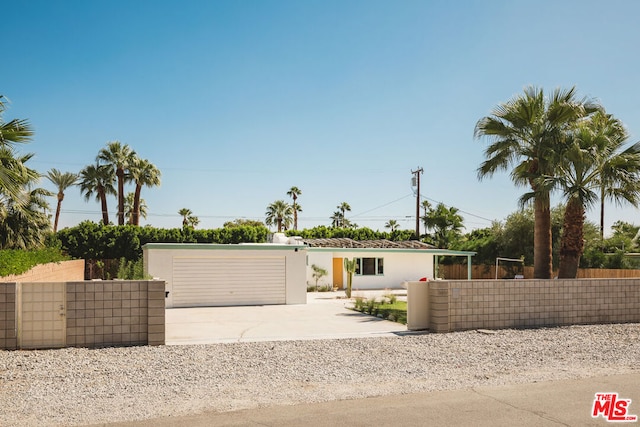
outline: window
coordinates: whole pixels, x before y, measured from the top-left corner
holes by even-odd
[[[384,267],[383,258],[356,258],[356,268],[355,275],[384,275]]]

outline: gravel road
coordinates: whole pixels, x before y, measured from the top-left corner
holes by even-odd
[[[577,378],[640,371],[640,324],[616,324],[520,330],[501,330],[492,335],[475,331],[383,338],[266,342],[179,346],[44,350],[38,351],[0,351],[0,426],[38,426],[83,425],[196,413],[204,410],[225,411],[258,407],[440,390]]]

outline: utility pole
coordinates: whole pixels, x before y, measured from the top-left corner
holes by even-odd
[[[420,238],[420,229],[419,225],[420,217],[420,176],[423,172],[423,168],[418,166],[418,169],[414,171],[412,169],[411,173],[414,175],[413,180],[416,184],[417,189],[416,192],[416,223],[415,238],[418,239]]]

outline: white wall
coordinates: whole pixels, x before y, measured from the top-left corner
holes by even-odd
[[[333,253],[329,252],[316,252],[314,253],[308,252],[306,274],[306,283],[310,286],[316,283],[313,277],[313,269],[310,267],[314,264],[328,271],[327,276],[322,277],[318,282],[318,286],[333,286]]]
[[[371,257],[384,259],[384,274],[380,276],[364,276],[354,275],[352,289],[386,289],[401,288],[401,284],[406,281],[416,281],[423,277],[433,279],[434,257],[432,253],[426,253],[419,250],[414,251],[386,249],[373,249],[350,252],[344,251],[337,252],[315,251],[311,248],[308,253],[307,279],[310,283],[314,283],[311,277],[312,271],[310,266],[314,263],[329,270],[328,282],[333,282],[332,261],[333,257],[348,258],[360,258]],[[346,287],[346,272],[344,282]]]

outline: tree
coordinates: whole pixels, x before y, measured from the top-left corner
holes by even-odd
[[[342,202],[341,204],[337,206],[341,214],[342,225],[341,223],[342,228],[349,226],[349,222],[346,218],[346,213],[347,211],[351,212],[351,208],[350,205],[346,202]]]
[[[552,248],[550,194],[552,187],[545,185],[545,181],[539,178],[546,176],[555,176],[557,166],[552,159],[556,158],[553,154],[568,133],[579,120],[601,108],[592,101],[587,99],[577,100],[575,87],[568,90],[557,89],[547,98],[542,89],[526,87],[523,94],[501,104],[493,110],[490,116],[483,117],[477,122],[474,133],[475,138],[488,137],[493,141],[485,150],[486,159],[478,169],[478,179],[490,177],[497,171],[512,168],[511,177],[517,186],[529,186],[532,192],[524,195],[520,201],[523,205],[533,200],[535,215],[534,244],[534,278],[549,279],[552,274]]]
[[[395,220],[391,219],[385,224],[385,228],[389,228],[392,233],[398,229],[399,227],[399,223]]]
[[[277,200],[269,205],[265,213],[266,217],[265,224],[268,226],[277,225],[277,231],[280,232],[284,229],[286,229],[291,225],[293,213],[293,208],[283,200]]]
[[[559,169],[557,176],[544,178],[561,189],[567,201],[564,219],[560,253],[559,278],[575,278],[584,249],[584,233],[585,213],[588,208],[596,204],[599,194],[603,197],[606,193],[617,203],[627,202],[637,207],[640,200],[640,143],[620,153],[620,130],[622,126],[620,122],[603,112],[598,112],[578,125],[576,129],[567,137],[567,141],[556,152]]]
[[[297,187],[293,185],[287,193],[288,196],[292,197],[293,201],[292,205],[293,213],[293,223],[294,221],[293,229],[296,230],[298,229],[298,212],[302,211],[301,207],[297,204],[297,200],[298,196],[302,194],[302,191]]]
[[[87,202],[93,195],[101,204],[101,211],[104,225],[109,225],[109,218],[107,204],[107,195],[116,195],[116,191],[113,185],[114,179],[114,172],[112,168],[106,165],[100,165],[97,163],[94,165],[89,165],[80,171],[79,178],[79,184],[81,192]]]
[[[161,173],[158,168],[146,159],[135,158],[129,168],[130,178],[135,184],[135,189],[132,210],[132,225],[139,225],[139,221],[141,213],[141,190],[142,186],[151,187],[160,185],[160,179]]]
[[[311,267],[313,271],[312,276],[315,281],[316,293],[318,290],[318,282],[320,279],[328,274],[327,270],[320,267],[315,264],[314,263]]]
[[[33,131],[28,121],[23,119],[15,119],[5,122],[3,116],[7,106],[7,100],[4,96],[0,95],[0,151],[0,189],[0,193],[14,202],[12,203],[20,203],[20,197],[23,193],[24,180],[25,176],[30,174],[30,170],[23,163],[19,162],[14,150],[16,145],[30,142],[33,135]]]
[[[136,208],[135,193],[129,192],[125,197],[125,216],[129,225],[140,225],[138,224],[134,224],[134,214],[137,210],[138,217],[147,218],[147,207],[146,203],[144,199],[139,199]]]
[[[619,203],[621,199],[625,199],[637,192],[638,182],[637,177],[640,170],[639,160],[640,156],[640,143],[636,143],[621,151],[629,135],[621,122],[610,115],[602,113],[596,113],[590,122],[594,130],[606,138],[606,149],[597,159],[598,163],[597,167],[600,177],[599,185],[600,195],[600,238],[604,240],[604,208],[605,200],[609,199]]]
[[[117,180],[118,214],[118,225],[124,225],[124,183],[130,179],[128,173],[130,168],[137,158],[136,153],[126,144],[122,144],[117,140],[112,142],[108,142],[106,147],[100,150],[96,160],[99,162],[102,161],[113,169]]]
[[[7,191],[6,187],[0,188],[0,249],[29,249],[43,245],[47,234],[50,230],[50,222],[46,212],[49,207],[45,197],[53,195],[49,191],[39,188],[33,188],[41,176],[34,170],[25,165],[33,157],[32,153],[16,157],[10,147],[0,147],[0,170],[6,170],[8,175],[12,176],[11,190]]]
[[[62,202],[64,199],[64,191],[69,187],[75,185],[78,180],[78,174],[67,172],[63,173],[53,167],[45,176],[56,186],[58,191],[57,196],[57,202],[53,232],[56,233],[57,231]]]
[[[182,216],[183,220],[182,224],[184,229],[191,227],[189,228],[195,228],[199,223],[200,222],[198,217],[194,216],[192,211],[191,210],[186,208],[183,208],[178,211],[178,214]]]
[[[426,229],[434,231],[430,236],[433,244],[440,248],[447,248],[458,240],[461,236],[461,231],[464,227],[463,222],[463,218],[458,213],[458,209],[454,207],[447,208],[444,204],[439,203],[434,210],[429,203],[423,204],[427,211],[426,215],[422,218]]]

